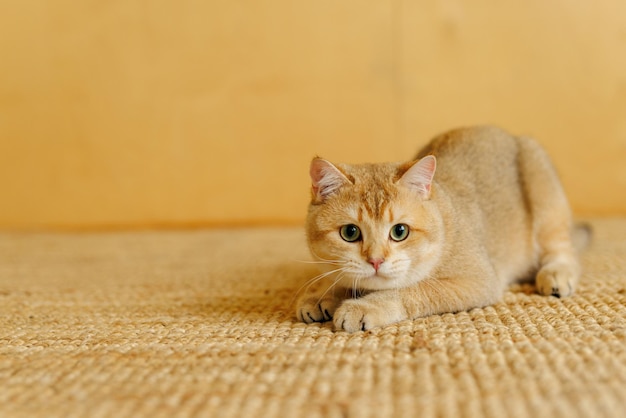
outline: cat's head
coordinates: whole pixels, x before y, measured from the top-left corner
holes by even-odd
[[[435,156],[427,156],[419,161],[405,164],[394,163],[354,165],[334,164],[319,158],[313,159],[310,169],[312,185],[312,195],[307,218],[307,238],[312,255],[318,260],[328,262],[327,269],[339,269],[335,278],[341,286],[372,290],[405,287],[427,277],[440,257],[443,237],[442,220],[436,205],[431,198],[434,191],[432,182],[436,166]]]

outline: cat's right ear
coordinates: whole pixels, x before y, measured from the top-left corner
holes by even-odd
[[[400,183],[407,187],[417,191],[422,198],[426,199],[430,198],[432,183],[436,167],[436,159],[434,155],[429,155],[414,163],[400,178]]]
[[[327,197],[335,193],[343,185],[350,183],[344,174],[336,167],[328,161],[320,158],[314,158],[311,163],[310,168],[310,174],[312,185],[312,192],[314,201],[318,202],[323,202]]]

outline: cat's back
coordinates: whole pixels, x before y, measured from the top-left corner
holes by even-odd
[[[465,191],[480,195],[490,200],[498,199],[493,194],[497,192],[514,192],[519,186],[519,180],[517,167],[518,149],[518,139],[498,127],[490,126],[478,126],[467,128],[460,128],[446,132],[436,137],[419,152],[418,158],[428,155],[434,155],[437,159],[437,169],[436,180],[441,184],[459,192]]]
[[[517,154],[517,139],[504,130],[495,126],[476,126],[474,127],[460,128],[448,131],[437,136],[418,152],[418,158],[428,155],[435,155],[440,163],[452,159],[458,167],[474,167],[478,164],[487,160],[491,160]]]

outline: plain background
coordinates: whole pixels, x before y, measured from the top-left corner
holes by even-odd
[[[512,132],[535,136],[551,153],[578,216],[626,215],[626,3],[620,0],[586,2],[529,0],[520,2],[393,0],[296,1],[288,0],[222,1],[144,1],[25,0],[0,3],[0,228],[223,225],[303,222],[309,194],[308,161],[315,155],[342,162],[374,162],[410,159],[421,144],[440,131],[463,125],[494,123]]]

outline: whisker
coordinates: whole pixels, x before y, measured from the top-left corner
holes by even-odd
[[[317,304],[319,304],[327,293],[337,285],[341,280],[345,274],[345,271],[341,271],[337,276],[337,277],[333,282],[322,294],[319,298],[317,302]]]
[[[341,272],[347,269],[347,267],[344,267],[336,269],[323,273],[322,273],[306,281],[301,287],[298,292],[301,291],[304,286],[307,286],[306,290],[312,286],[312,285],[321,280],[337,272]]]
[[[322,261],[329,262],[335,262],[339,260],[335,260],[327,259],[318,255],[313,249],[310,249],[311,252],[313,256]]]
[[[300,263],[311,264],[324,264],[339,265],[343,265],[347,264],[347,261],[338,260],[334,261],[308,260],[297,260],[297,259],[293,261],[295,261]]]
[[[340,268],[331,270],[327,272],[322,273],[306,281],[296,292],[290,301],[289,306],[290,306],[294,303],[296,299],[304,289],[305,294],[311,286],[329,276],[338,272],[342,272],[348,269],[348,267],[342,267]]]

